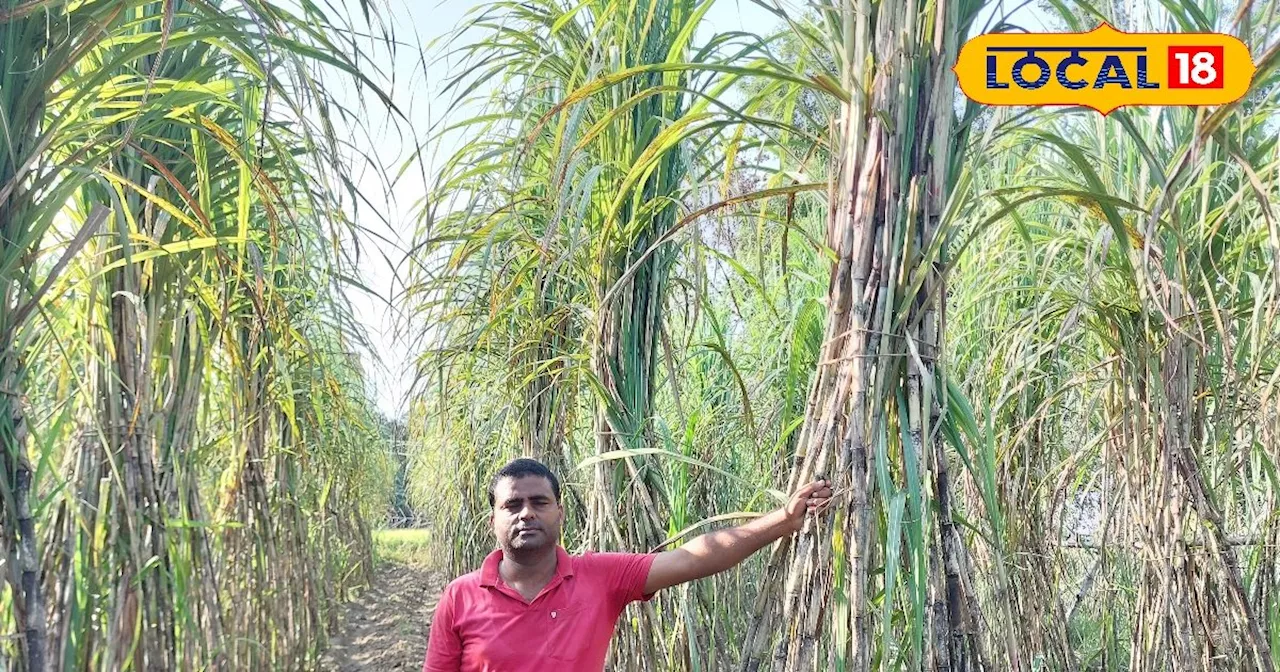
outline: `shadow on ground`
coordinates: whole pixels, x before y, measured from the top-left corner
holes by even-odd
[[[339,626],[321,663],[320,669],[331,672],[368,672],[376,670],[421,670],[424,662],[429,624],[444,583],[442,574],[411,565],[385,564],[378,569],[373,585],[345,607]]]

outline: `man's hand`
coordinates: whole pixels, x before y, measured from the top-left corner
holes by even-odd
[[[833,493],[825,479],[820,479],[800,488],[783,507],[743,525],[704,534],[675,549],[658,554],[651,566],[644,590],[644,594],[652,594],[658,590],[715,574],[733,567],[761,548],[784,536],[796,533],[802,528],[805,514],[827,506]]]
[[[833,494],[828,482],[820,477],[818,479],[806,485],[792,495],[784,510],[788,521],[794,526],[794,531],[799,531],[803,526],[804,517],[807,513],[816,511],[826,506]]]

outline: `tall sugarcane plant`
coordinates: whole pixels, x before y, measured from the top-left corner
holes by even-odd
[[[1121,110],[1105,120],[1075,113],[1007,125],[1008,173],[980,176],[996,192],[1019,183],[1070,197],[1019,206],[977,233],[960,261],[961,279],[997,290],[988,304],[957,306],[958,366],[983,371],[968,375],[973,395],[990,399],[997,439],[1009,447],[1001,498],[1033,502],[1003,527],[1009,552],[1032,553],[1046,561],[1012,569],[1011,581],[1034,589],[1014,595],[1013,609],[1051,665],[1132,669],[1275,669],[1274,554],[1268,549],[1274,515],[1268,444],[1275,424],[1264,417],[1275,401],[1267,387],[1274,378],[1276,232],[1274,228],[1275,134],[1275,16],[1269,8],[1202,4],[1107,16],[1129,30],[1219,31],[1236,34],[1250,46],[1259,71],[1247,100],[1215,110],[1177,109]],[[1038,491],[1055,493],[1043,504],[1030,494]],[[1022,243],[991,245],[1002,237]],[[1085,25],[1066,14],[1071,27]]]
[[[951,65],[980,2],[878,4],[844,0],[823,6],[848,100],[842,103],[833,150],[827,243],[836,253],[827,302],[826,335],[790,477],[791,487],[821,475],[831,478],[847,502],[830,519],[809,523],[799,537],[776,548],[766,584],[779,590],[763,592],[742,669],[809,670],[822,659],[831,669],[864,670],[875,664],[942,669],[982,669],[985,665],[977,605],[964,584],[972,584],[952,511],[950,462],[940,429],[949,400],[946,374],[940,363],[947,243],[956,220],[949,216],[968,194],[958,182],[968,126],[956,120]],[[871,596],[882,595],[877,609]]]
[[[768,95],[764,90],[731,105],[719,98],[747,72],[734,63],[759,57],[759,41],[718,38],[699,48],[692,42],[711,1],[648,0],[639,2],[495,2],[480,8],[462,30],[479,32],[463,51],[470,68],[443,88],[480,109],[440,134],[465,133],[475,138],[448,157],[419,233],[421,272],[412,290],[422,323],[432,325],[422,364],[425,412],[416,433],[449,447],[430,454],[419,469],[467,474],[464,481],[431,497],[468,545],[457,557],[458,568],[474,563],[490,546],[475,524],[484,501],[485,473],[516,451],[541,457],[565,473],[573,543],[610,548],[652,548],[691,523],[678,490],[668,489],[666,478],[686,479],[688,469],[646,454],[660,436],[654,422],[661,395],[678,393],[658,382],[681,365],[667,312],[672,275],[703,214],[763,196],[746,191],[714,193],[701,187],[732,171],[719,148],[741,145],[755,99]],[[679,610],[667,596],[645,611],[640,629],[623,633],[619,660],[659,667],[675,665],[686,654],[665,652],[655,641],[671,630]],[[783,195],[816,187],[808,183],[778,188]],[[492,77],[499,85],[471,100]],[[708,353],[729,362],[729,353],[722,347]],[[691,335],[702,330],[696,319],[686,324]],[[734,392],[739,404],[749,408],[749,400]],[[756,138],[759,147],[777,140]]]
[[[0,8],[0,40],[5,58],[0,83],[0,109],[6,129],[0,144],[0,180],[0,444],[3,448],[0,482],[4,516],[2,534],[10,625],[20,636],[20,655],[35,669],[46,669],[47,630],[36,524],[33,517],[33,468],[27,446],[31,431],[23,404],[27,327],[50,284],[106,216],[99,210],[84,220],[80,233],[73,238],[52,273],[42,278],[35,273],[37,254],[61,207],[85,178],[67,169],[76,164],[92,170],[105,154],[103,147],[82,151],[74,163],[53,153],[67,137],[62,124],[48,124],[55,87],[67,73],[69,63],[102,38],[99,26],[115,26],[120,9],[94,2],[72,11],[60,4],[51,8],[10,0]]]
[[[360,372],[350,359],[359,334],[348,329],[335,249],[350,221],[339,197],[352,183],[336,143],[318,65],[368,86],[337,23],[310,4],[296,14],[269,3],[136,2],[6,2],[0,10],[3,51],[0,110],[6,129],[0,153],[0,288],[5,451],[3,537],[10,583],[3,597],[11,656],[21,669],[301,669],[314,664],[334,623],[333,609],[350,585],[368,580],[370,539],[356,491],[381,492],[387,485]]]

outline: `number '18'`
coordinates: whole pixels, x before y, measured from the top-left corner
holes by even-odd
[[[1198,52],[1193,55],[1183,52],[1174,55],[1179,65],[1179,80],[1183,82],[1191,81],[1201,86],[1209,85],[1215,80],[1217,75],[1212,55],[1206,52]],[[1188,65],[1188,61],[1192,62],[1190,67]]]
[[[1219,46],[1180,46],[1169,46],[1168,54],[1170,61],[1170,88],[1221,88],[1223,84],[1222,70],[1223,66],[1223,49]]]

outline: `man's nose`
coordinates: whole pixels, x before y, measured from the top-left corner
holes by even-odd
[[[525,520],[530,519],[534,517],[534,509],[532,505],[527,505],[522,507],[518,515],[521,520]]]

